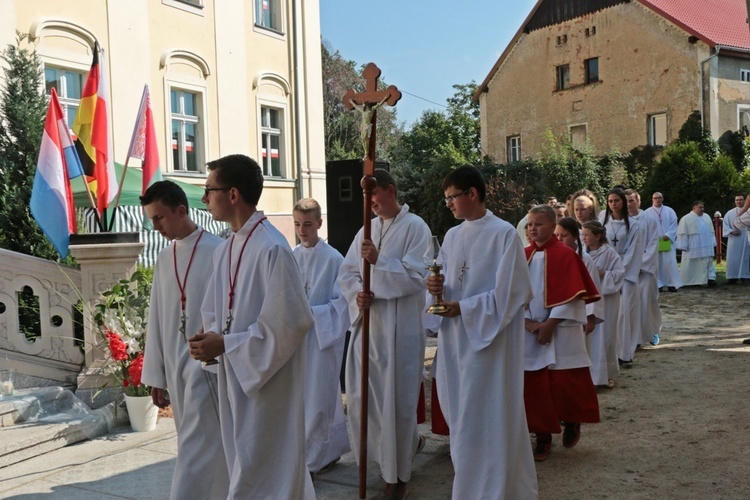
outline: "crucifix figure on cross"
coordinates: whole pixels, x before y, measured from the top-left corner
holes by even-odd
[[[377,81],[382,71],[373,63],[369,63],[363,71],[366,83],[364,92],[357,93],[353,90],[349,90],[342,100],[347,109],[355,109],[361,114],[360,135],[362,141],[365,161],[373,154],[373,169],[368,172],[365,165],[365,175],[372,175],[374,168],[374,156],[376,129],[376,110],[385,104],[393,106],[401,99],[401,92],[393,85],[382,91],[377,91]]]

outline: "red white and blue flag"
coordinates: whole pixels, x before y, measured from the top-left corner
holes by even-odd
[[[70,180],[84,174],[83,169],[70,134],[56,91],[52,87],[50,99],[30,201],[30,209],[33,216],[46,236],[53,244],[63,259],[69,254],[69,235],[78,232]]]

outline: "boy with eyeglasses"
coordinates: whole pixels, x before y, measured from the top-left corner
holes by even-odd
[[[257,208],[263,185],[263,175],[256,161],[246,156],[235,154],[207,163],[208,174],[203,201],[215,220],[228,222],[233,234],[213,254],[213,277],[208,283],[202,310],[204,332],[189,338],[191,356],[203,362],[217,362],[222,440],[230,476],[229,498],[316,498],[312,482],[305,463],[304,399],[305,338],[314,321],[294,256],[285,238]]]

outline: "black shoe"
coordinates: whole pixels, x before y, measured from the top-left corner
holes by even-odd
[[[676,292],[678,291],[676,287],[670,286],[669,288],[668,286],[668,291],[671,292]]]
[[[545,460],[549,457],[551,450],[551,434],[543,434],[539,433],[537,436],[536,444],[533,451],[533,457],[536,462],[541,462]]]
[[[619,365],[629,368],[632,367],[633,360],[623,360],[618,358],[618,361]]]
[[[750,339],[746,339],[742,341],[743,344],[750,345]]]
[[[658,290],[661,294],[664,290],[664,287],[659,287]]]
[[[732,285],[737,283],[738,281],[738,279],[727,279],[727,284]],[[710,284],[710,281],[709,282]]]
[[[707,282],[708,287],[713,287],[717,286],[717,284],[715,280],[708,280],[708,284]]]
[[[568,448],[572,448],[576,445],[580,438],[580,423],[565,423],[564,427],[563,436],[563,443],[564,447]]]

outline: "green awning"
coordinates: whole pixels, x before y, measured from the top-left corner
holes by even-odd
[[[119,201],[119,205],[126,206],[140,206],[139,198],[141,194],[142,186],[142,171],[140,168],[129,166],[126,173],[125,180],[122,187],[122,192]],[[204,209],[205,207],[201,200],[204,193],[203,188],[171,178],[169,179],[179,185],[186,193],[190,207],[195,208]],[[84,183],[80,177],[71,181],[74,192],[75,207],[90,208],[91,204],[85,190]],[[122,175],[123,164],[115,163],[118,185]]]

